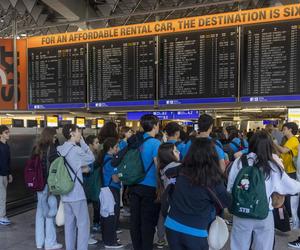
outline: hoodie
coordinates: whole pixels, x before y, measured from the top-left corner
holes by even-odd
[[[276,192],[282,195],[288,195],[288,194],[292,195],[296,194],[300,192],[300,182],[292,179],[284,172],[284,168],[280,159],[277,155],[273,154],[273,158],[282,169],[282,174],[278,169],[274,164],[275,163],[269,162],[272,169],[270,173],[270,177],[265,179],[266,191],[267,197],[269,201],[269,210],[273,210],[271,195]],[[227,190],[228,192],[232,192],[235,180],[239,172],[242,168],[242,163],[239,157],[234,162],[230,171],[228,179]],[[249,153],[247,156],[249,166],[253,166],[254,163],[257,157],[255,153]]]
[[[81,167],[83,166],[87,166],[95,161],[94,155],[82,138],[79,146],[74,143],[67,141],[61,146],[58,146],[57,149],[61,156],[65,157],[65,158],[69,165],[73,169],[76,174],[77,172],[77,177],[83,182],[83,177]],[[83,200],[87,200],[86,199],[85,193],[81,184],[76,178],[74,187],[72,191],[66,195],[62,195],[62,202],[74,202]],[[75,178],[74,174],[70,171],[72,179]]]

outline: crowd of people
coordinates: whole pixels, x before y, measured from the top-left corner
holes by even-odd
[[[65,142],[59,146],[56,129],[44,128],[32,153],[32,157],[39,157],[44,179],[47,180],[52,163],[59,157],[63,157],[67,168],[73,169],[69,173],[75,184],[71,191],[58,197],[51,193],[46,180],[43,188],[37,192],[37,204],[35,230],[36,248],[60,249],[64,246],[57,242],[55,220],[58,208],[58,198],[63,205],[65,240],[65,250],[87,250],[89,244],[96,244],[97,240],[93,239],[91,231],[102,233],[102,239],[106,249],[116,249],[124,247],[118,238],[120,231],[120,215],[121,205],[129,206],[131,242],[134,250],[153,250],[156,232],[158,240],[155,244],[160,248],[167,246],[172,250],[208,250],[210,227],[216,216],[223,217],[228,210],[234,216],[226,222],[232,225],[230,244],[232,250],[269,250],[273,249],[275,243],[276,212],[285,208],[292,220],[292,228],[297,229],[300,225],[298,213],[300,186],[299,177],[297,173],[299,144],[297,124],[292,122],[285,123],[281,130],[272,125],[246,133],[239,130],[234,126],[214,129],[214,119],[205,113],[198,118],[198,131],[193,131],[188,135],[178,123],[170,122],[162,129],[158,117],[149,114],[140,118],[140,131],[134,131],[128,127],[118,128],[114,122],[107,122],[97,135],[90,135],[84,139],[79,128],[71,124],[65,125],[62,130]],[[0,225],[8,225],[12,222],[7,218],[5,209],[7,184],[13,181],[10,169],[9,128],[1,124],[0,129]],[[122,159],[133,157],[136,152],[140,155],[144,176],[134,183],[126,185],[125,177],[117,162]],[[289,243],[289,247],[300,248],[300,238]],[[93,208],[91,223],[88,207],[89,203]]]

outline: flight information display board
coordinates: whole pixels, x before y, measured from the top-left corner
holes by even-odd
[[[134,39],[106,41],[89,44],[89,90],[90,107],[111,107],[134,106],[141,106],[154,105],[155,95],[155,43],[154,38],[138,38]]]
[[[32,109],[80,108],[86,107],[86,49],[85,45],[71,45],[67,46],[35,48],[28,50],[29,84],[29,108]]]
[[[235,28],[229,28],[231,29],[213,30],[163,36],[160,39],[160,68],[159,105],[180,104],[215,103],[236,102],[237,86],[237,33]]]
[[[278,23],[246,27],[244,30],[244,45],[242,58],[243,62],[241,88],[242,95],[241,102],[261,102],[284,101],[295,101],[300,100],[300,72],[299,68],[300,62],[300,22]]]

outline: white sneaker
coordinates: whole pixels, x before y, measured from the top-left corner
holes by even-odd
[[[124,247],[124,245],[117,243],[116,244],[110,245],[105,245],[105,248],[110,249],[119,249]]]
[[[93,245],[98,243],[98,241],[92,238],[90,238],[88,242],[89,245]]]
[[[116,232],[117,234],[121,234],[123,231],[120,229],[119,228]]]
[[[49,247],[45,247],[45,250],[51,250],[62,249],[63,247],[63,245],[58,243],[57,243],[53,246]]]
[[[4,217],[0,218],[0,224],[3,225],[10,225],[11,223],[11,222],[7,217]]]

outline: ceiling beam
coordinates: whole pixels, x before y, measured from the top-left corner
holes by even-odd
[[[72,22],[88,18],[92,18],[97,16],[96,12],[90,7],[85,0],[75,0],[77,1],[71,0],[41,0],[42,2],[58,13],[65,18],[68,22]],[[82,29],[88,29],[86,22],[82,21],[75,24]],[[67,26],[67,23],[63,24]],[[56,26],[51,26],[54,27]]]
[[[176,7],[161,8],[156,10],[145,11],[141,11],[133,13],[127,14],[115,15],[103,17],[94,18],[90,18],[77,20],[65,22],[62,22],[58,24],[54,24],[41,26],[33,26],[22,29],[21,31],[30,30],[34,30],[38,29],[54,27],[62,25],[73,24],[75,24],[85,22],[89,22],[89,23],[97,21],[110,20],[123,18],[135,16],[143,16],[143,15],[147,16],[150,14],[156,14],[175,11],[186,10],[196,8],[202,8],[216,6],[232,4],[245,2],[247,0],[228,0],[226,1],[215,2],[205,3],[201,3]],[[45,1],[53,1],[51,0],[42,0]]]

